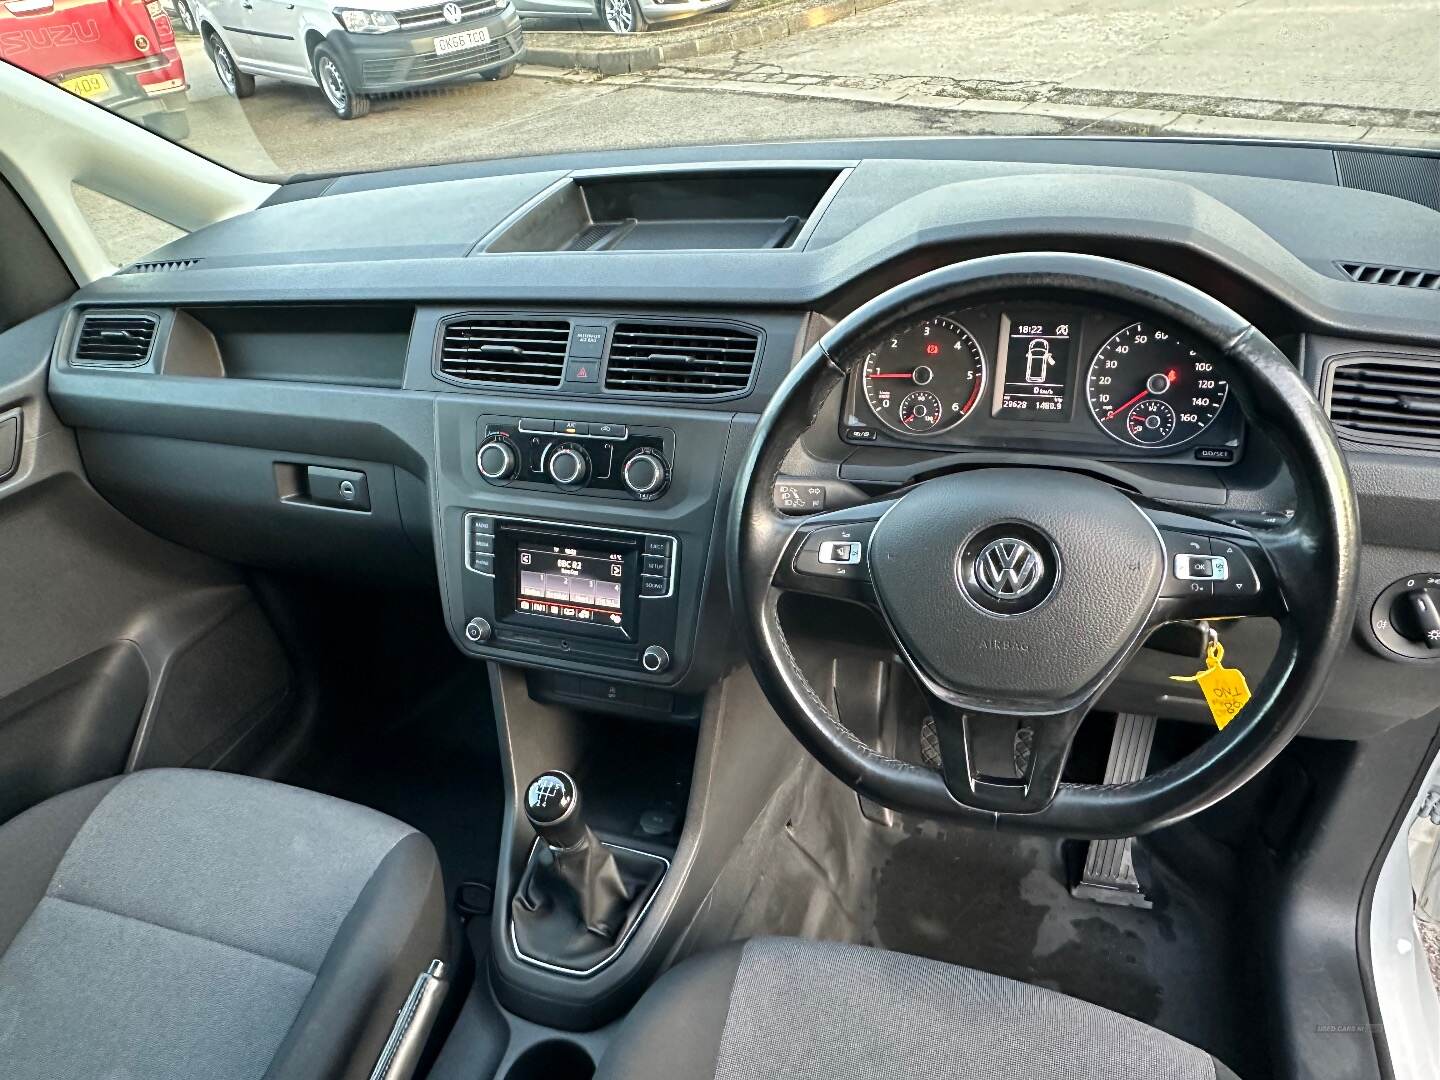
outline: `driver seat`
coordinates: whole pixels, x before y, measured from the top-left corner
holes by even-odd
[[[867,947],[767,937],[729,946],[681,963],[657,980],[626,1020],[600,1063],[597,1080],[881,1080],[1113,1080],[1124,1075],[1159,1080],[1238,1080],[1233,1073],[1209,1054],[1142,1023],[1054,991],[939,962]]]

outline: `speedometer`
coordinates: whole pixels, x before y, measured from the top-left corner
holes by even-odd
[[[966,419],[981,398],[985,380],[985,361],[975,337],[962,324],[945,317],[933,317],[887,334],[866,356],[861,369],[865,401],[878,420],[890,429],[908,435],[924,435],[945,430]]]
[[[1216,420],[1228,396],[1228,383],[1213,362],[1176,336],[1139,321],[1118,331],[1096,352],[1087,377],[1087,398],[1091,414],[1102,430],[1124,444],[1147,448],[1170,448],[1184,444],[1200,435]]]

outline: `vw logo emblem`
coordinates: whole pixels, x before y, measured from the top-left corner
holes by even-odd
[[[463,13],[459,4],[452,0],[443,5],[441,11],[444,18],[449,24],[457,24],[462,21]]]
[[[986,545],[976,558],[974,569],[976,583],[989,595],[1000,601],[1014,601],[1022,599],[1034,590],[1044,577],[1045,569],[1044,560],[1038,551],[1025,541],[1005,536]]]

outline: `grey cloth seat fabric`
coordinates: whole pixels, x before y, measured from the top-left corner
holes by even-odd
[[[1235,1080],[1234,1074],[1206,1053],[1132,1019],[1046,989],[926,959],[866,947],[785,939],[758,939],[686,961],[662,976],[636,1006],[599,1064],[598,1080],[942,1080],[1112,1080],[1123,1075],[1155,1080]]]
[[[9,1080],[151,1079],[276,1080],[367,1077],[416,976],[435,958],[446,959],[446,905],[438,863],[430,841],[410,827],[370,810],[307,791],[236,775],[184,770],[153,770],[111,779],[53,798],[0,827],[0,1072]]]

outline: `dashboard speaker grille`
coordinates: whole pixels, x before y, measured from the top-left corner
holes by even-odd
[[[438,364],[440,373],[453,379],[483,383],[557,388],[562,382],[571,324],[564,320],[540,320],[497,318],[463,318],[446,324],[443,331]]]
[[[760,335],[754,331],[732,325],[634,322],[618,322],[613,329],[604,384],[607,390],[637,393],[712,396],[744,392],[749,387],[760,349]]]
[[[1337,262],[1338,267],[1352,280],[1360,282],[1440,291],[1440,270],[1430,270],[1355,262]]]
[[[1396,358],[1366,358],[1340,361],[1332,367],[1326,399],[1327,411],[1337,429],[1361,434],[1371,441],[1396,445],[1419,445],[1440,447],[1440,360]]]
[[[148,359],[158,324],[154,316],[137,313],[133,314],[90,314],[83,317],[71,362],[83,366],[138,366]]]

